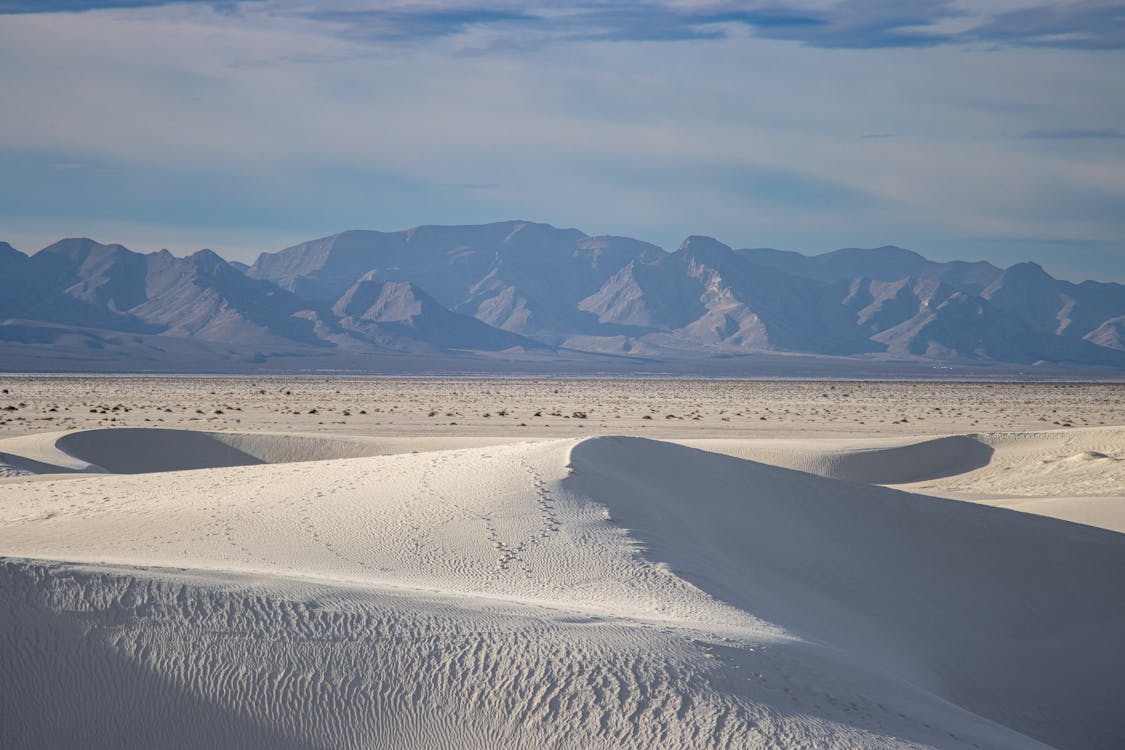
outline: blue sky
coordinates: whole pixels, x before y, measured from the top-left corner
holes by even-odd
[[[147,251],[167,247],[179,255],[207,246],[234,260],[349,228],[400,229],[424,223],[474,223],[518,217],[645,239],[672,249],[688,234],[710,234],[732,245],[820,252],[844,246],[904,245],[936,259],[1036,260],[1061,277],[1125,280],[1125,2],[798,0],[755,2],[588,0],[579,3],[311,0],[170,3],[153,0],[0,0],[0,238],[31,252],[63,236],[85,235]]]

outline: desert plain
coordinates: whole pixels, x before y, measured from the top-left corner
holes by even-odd
[[[525,747],[1121,748],[1125,741],[1125,388],[1115,383],[926,382],[270,377],[0,376],[0,747],[474,748]]]

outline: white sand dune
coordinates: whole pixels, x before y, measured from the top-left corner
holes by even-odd
[[[994,454],[983,470],[968,472],[934,482],[919,481],[912,487],[951,492],[1036,497],[1064,494],[1074,496],[1125,495],[1125,429],[1115,427],[1078,430],[1027,432],[998,432],[981,434],[978,438],[993,448]]]
[[[77,431],[46,432],[0,440],[0,462],[7,463],[22,474],[91,473],[137,474],[274,463],[286,463],[461,448],[515,442],[516,438],[485,438],[466,436],[404,438],[261,432],[222,432],[161,428],[102,428]]]
[[[1125,429],[1116,426],[1090,429],[1023,432],[992,432],[927,438],[807,439],[766,438],[734,439],[699,438],[673,441],[682,445],[842,480],[891,486],[913,492],[999,506],[1125,532]]]
[[[831,439],[693,439],[672,441],[683,445],[793,469],[826,477],[870,484],[900,484],[954,476],[987,466],[993,454],[993,447],[975,435],[953,435],[920,440],[879,438],[859,440]]]
[[[823,464],[815,473],[828,477],[872,484],[897,484],[942,478],[962,474],[989,465],[994,449],[974,435],[954,435],[891,447],[862,449],[825,455]]]
[[[1101,527],[1125,533],[1125,430],[1119,428],[983,434],[978,437],[994,449],[987,466],[943,478],[898,485],[901,489],[995,505]]]
[[[0,591],[0,747],[863,747],[1116,748],[1125,745],[1125,582],[1125,535],[1033,515],[820,477],[666,443],[630,438],[537,441],[302,463],[265,463],[314,452],[257,436],[227,436],[194,455],[244,463],[220,468],[10,484],[0,487]],[[102,456],[76,433],[64,446],[87,461],[109,459],[115,470],[153,470],[163,455]],[[99,440],[172,440],[176,451],[193,451],[192,437],[141,434]]]

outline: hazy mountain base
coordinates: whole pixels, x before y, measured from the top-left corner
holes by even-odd
[[[446,352],[436,354],[336,352],[310,347],[296,347],[282,351],[255,350],[185,338],[53,326],[32,321],[0,321],[0,373],[113,373],[307,375],[461,375],[563,377],[605,377],[836,378],[879,380],[896,379],[1066,380],[1121,381],[1121,368],[1039,363],[1030,366],[996,362],[948,363],[873,355],[842,357],[796,354],[762,353],[706,358],[686,356],[662,359],[567,351]]]

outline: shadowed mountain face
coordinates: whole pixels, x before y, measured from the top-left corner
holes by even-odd
[[[623,355],[658,360],[739,356],[767,352],[900,360],[1125,367],[1125,285],[1058,281],[1032,262],[1001,269],[985,262],[934,262],[903,248],[844,249],[816,256],[766,249],[734,249],[708,237],[690,236],[675,253],[625,237],[590,237],[576,230],[518,221],[472,226],[425,226],[398,232],[350,231],[262,255],[251,266],[229,263],[207,249],[182,259],[163,251],[146,255],[84,239],[63,240],[29,257],[0,242],[0,271],[9,290],[0,300],[0,342],[23,343],[32,339],[79,340],[110,331],[229,345],[262,352],[530,353],[541,358]]]
[[[500,350],[517,347],[538,348],[538,343],[519,335],[490,326],[475,318],[450,311],[412,283],[400,281],[380,281],[374,272],[370,272],[349,288],[332,307],[341,327],[362,337],[391,346],[408,346],[413,342],[424,342],[436,349],[461,349]]]
[[[4,291],[0,296],[0,316],[5,316],[19,312],[25,308],[32,297],[27,271],[28,257],[5,242],[0,242],[0,280],[2,280]]]
[[[862,278],[878,281],[898,281],[906,278],[931,281],[942,281],[967,292],[978,293],[998,278],[1003,271],[987,262],[933,262],[912,251],[892,246],[871,249],[846,248],[815,256],[805,256],[798,253],[768,249],[746,249],[737,251],[750,261],[795,275],[827,281],[840,281]]]

